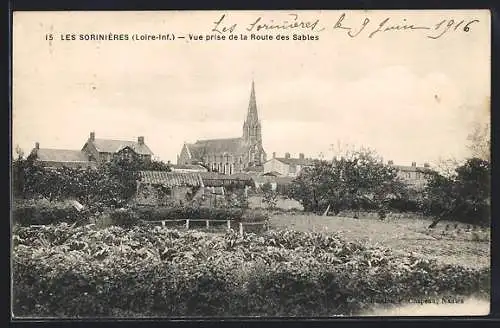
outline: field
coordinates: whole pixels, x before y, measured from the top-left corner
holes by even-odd
[[[366,213],[359,218],[307,215],[293,210],[296,204],[282,200],[278,205],[286,208],[271,215],[268,231],[240,234],[236,231],[226,231],[225,221],[220,227],[193,227],[187,231],[184,226],[169,225],[162,227],[159,223],[120,225],[105,225],[69,223],[64,222],[44,225],[15,225],[13,233],[14,314],[24,317],[173,317],[198,316],[302,316],[448,314],[484,314],[488,312],[490,288],[489,229],[441,221],[435,229],[428,229],[429,220],[407,214],[380,220]],[[440,304],[417,304],[429,300]],[[263,207],[256,200],[252,207]]]
[[[488,301],[490,272],[489,267],[467,267],[457,264],[446,264],[415,253],[395,251],[389,248],[346,239],[341,233],[300,232],[291,230],[271,230],[263,233],[240,236],[235,232],[213,233],[191,230],[144,226],[99,228],[93,225],[75,226],[64,223],[35,227],[15,227],[13,235],[14,314],[25,317],[58,317],[169,316],[324,316],[369,314],[389,300],[392,307],[420,300],[463,300],[473,296]],[[280,219],[274,217],[273,224]],[[369,230],[365,221],[365,232]]]
[[[386,247],[397,253],[408,254],[412,252],[426,258],[435,259],[443,263],[471,267],[490,267],[490,254],[489,229],[472,228],[468,232],[467,225],[459,224],[455,227],[455,223],[441,221],[433,230],[427,228],[431,221],[418,218],[404,218],[379,220],[374,217],[362,217],[358,219],[344,217],[305,215],[276,215],[271,220],[271,228],[278,229],[285,228],[300,231],[335,233],[350,241],[363,243],[368,245]],[[447,225],[449,230],[445,230]]]

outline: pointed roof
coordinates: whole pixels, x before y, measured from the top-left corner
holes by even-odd
[[[148,155],[152,155],[152,152],[146,144],[140,144],[135,141],[116,140],[110,139],[96,139],[88,141],[93,143],[96,148],[98,152],[115,153],[121,150],[126,147],[129,147],[139,154]]]
[[[213,139],[199,140],[192,144],[186,144],[188,150],[192,158],[198,159],[202,159],[204,155],[218,155],[226,153],[228,154],[235,155],[240,154],[245,151],[244,143],[242,138],[228,138],[224,139]]]
[[[256,102],[255,89],[255,84],[253,78],[252,80],[251,91],[249,104],[246,122],[248,123],[253,122],[259,122],[258,115]]]
[[[89,162],[88,156],[84,152],[76,150],[56,149],[41,148],[39,149],[34,149],[33,153],[39,161],[58,162],[76,162],[85,163]]]

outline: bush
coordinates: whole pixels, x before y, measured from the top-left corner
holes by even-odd
[[[243,210],[238,208],[222,208],[200,207],[175,206],[173,207],[136,207],[134,210],[140,219],[148,221],[177,220],[193,219],[202,220],[219,220],[223,221],[228,220],[240,220],[243,214]]]
[[[121,209],[116,209],[111,211],[109,214],[112,224],[115,225],[125,227],[130,227],[136,225],[139,221],[139,217],[136,212],[129,208],[119,208]]]
[[[16,201],[12,207],[12,219],[14,224],[27,225],[43,225],[63,222],[72,223],[79,222],[82,218],[82,214],[77,211],[74,207],[67,203],[63,202],[35,201],[26,201],[22,202]]]
[[[137,226],[130,229],[115,227],[99,230],[89,226],[75,227],[63,224],[41,228],[17,227],[13,235],[13,311],[16,316],[101,317],[117,315],[158,316],[289,316],[354,315],[363,312],[375,302],[392,301],[396,304],[410,299],[435,298],[448,295],[459,297],[473,295],[490,296],[490,268],[472,269],[449,265],[442,265],[435,261],[410,255],[396,254],[385,248],[372,248],[346,241],[336,235],[327,235],[289,231],[270,231],[261,235],[248,234],[242,237],[233,232],[222,235]]]
[[[261,222],[265,221],[269,219],[269,215],[267,212],[256,209],[252,209],[254,210],[246,210],[243,214],[241,218],[242,223],[243,222]]]

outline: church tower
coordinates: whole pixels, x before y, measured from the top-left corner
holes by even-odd
[[[261,125],[258,116],[255,92],[255,87],[254,82],[252,79],[251,91],[249,105],[246,119],[243,125],[243,140],[244,142],[249,148],[247,161],[253,166],[258,165],[262,165],[266,160],[266,154],[263,148],[262,142]]]
[[[258,118],[258,115],[256,102],[254,81],[252,80],[251,92],[250,97],[249,105],[246,119],[243,126],[243,138],[245,142],[252,145],[257,144],[261,144],[262,140],[261,131],[261,124]]]

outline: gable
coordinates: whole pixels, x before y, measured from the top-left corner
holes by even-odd
[[[96,139],[92,141],[88,141],[88,143],[92,143],[93,145],[99,153],[116,153],[126,147],[130,147],[135,153],[142,155],[153,155],[152,151],[149,148],[146,144],[140,144],[134,141],[115,140],[109,139]]]

